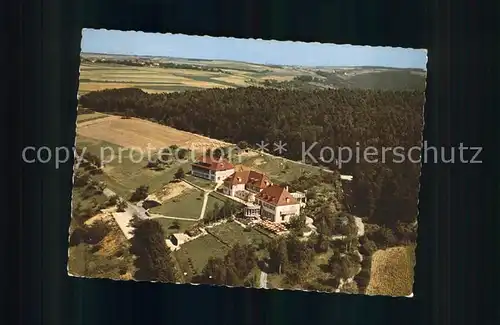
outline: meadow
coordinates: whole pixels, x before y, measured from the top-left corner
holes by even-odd
[[[133,191],[138,187],[142,185],[149,185],[149,192],[155,192],[160,190],[172,180],[179,167],[187,167],[189,164],[185,162],[173,162],[169,167],[162,170],[152,170],[146,167],[147,161],[146,159],[140,162],[136,162],[140,158],[137,153],[113,143],[83,136],[77,134],[77,147],[86,149],[86,151],[98,156],[110,162],[103,167],[103,173],[94,176],[95,179],[106,183],[106,186],[121,196],[128,199]],[[122,151],[121,155],[116,154],[121,149]],[[108,150],[102,150],[102,148],[111,148]],[[114,156],[111,152],[115,152]]]
[[[150,209],[149,211],[152,213],[159,214],[166,216],[173,217],[186,218],[195,220],[199,218],[201,212],[203,201],[203,192],[197,189],[191,189],[188,191],[186,191],[179,195],[165,202],[161,205]]]

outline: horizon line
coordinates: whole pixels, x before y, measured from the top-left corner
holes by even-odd
[[[87,52],[81,51],[80,54],[112,55],[128,56],[133,57],[140,57],[163,58],[180,59],[202,61],[213,61],[232,62],[236,62],[245,63],[264,66],[272,66],[295,67],[300,67],[319,68],[323,67],[328,68],[354,68],[358,67],[360,68],[365,67],[382,68],[398,70],[419,70],[427,72],[427,68],[409,67],[404,68],[402,67],[395,67],[380,65],[376,66],[372,65],[344,65],[340,66],[320,65],[289,65],[285,64],[265,63],[247,61],[226,59],[210,58],[181,57],[171,56],[154,55],[148,54],[130,54],[110,52]]]

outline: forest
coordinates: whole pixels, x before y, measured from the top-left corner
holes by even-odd
[[[182,130],[234,143],[244,141],[253,144],[263,141],[270,143],[282,141],[287,143],[287,151],[281,155],[301,161],[304,149],[317,142],[310,155],[320,157],[321,147],[328,146],[334,148],[344,147],[359,148],[361,153],[366,147],[385,148],[402,147],[408,149],[415,146],[421,147],[422,135],[424,95],[423,91],[391,91],[356,89],[321,90],[305,91],[296,89],[286,90],[246,87],[233,89],[213,89],[164,94],[148,94],[138,89],[114,89],[88,93],[80,97],[80,104],[95,111],[133,116],[146,119]],[[398,221],[411,222],[416,219],[419,186],[420,164],[409,161],[393,161],[394,155],[390,151],[385,154],[385,160],[376,162],[354,159],[342,164],[340,172],[355,176],[346,195],[352,214],[366,218],[370,222],[395,227]],[[339,169],[334,161],[326,163],[318,161],[333,170]]]

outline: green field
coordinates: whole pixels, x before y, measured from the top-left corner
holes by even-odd
[[[136,163],[132,160],[139,158],[129,154],[131,153],[129,149],[119,152],[120,146],[110,143],[77,135],[77,147],[82,148],[86,147],[86,151],[98,156],[110,162],[105,165],[103,174],[94,176],[95,179],[105,182],[108,187],[124,198],[128,198],[135,189],[142,185],[148,185],[150,193],[158,191],[172,180],[179,167],[185,167],[189,165],[188,163],[181,163],[175,162],[168,169],[157,171],[146,168],[147,161]],[[135,154],[138,153],[131,151]]]
[[[221,243],[214,237],[210,235],[206,235],[182,245],[180,249],[174,252],[174,254],[179,264],[183,271],[188,273],[187,278],[191,278],[194,275],[193,270],[196,274],[200,274],[210,257],[218,257],[223,258],[229,250],[229,247]],[[190,267],[193,266],[194,270]]]
[[[188,229],[197,222],[193,221],[179,220],[177,220],[161,218],[154,218],[154,220],[158,222],[162,227],[164,231],[165,235],[165,238],[168,238],[171,234],[178,233],[182,233]],[[174,222],[176,222],[180,225],[179,229],[173,227]]]
[[[206,208],[205,213],[205,217],[207,216],[215,210],[217,204],[218,208],[220,208],[230,199],[228,199],[220,195],[217,195],[216,192],[213,192],[209,194]]]
[[[192,189],[174,198],[169,200],[161,205],[150,209],[150,212],[172,217],[188,218],[194,220],[199,218],[201,211],[203,203],[203,198],[202,196],[203,192],[197,189]]]

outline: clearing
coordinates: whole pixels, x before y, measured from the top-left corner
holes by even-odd
[[[366,290],[366,294],[371,295],[407,296],[412,294],[413,290],[415,255],[415,247],[411,246],[401,246],[377,251],[373,254],[372,259],[371,275],[369,284]]]
[[[125,148],[150,149],[152,153],[156,152],[160,149],[175,145],[185,149],[196,150],[200,147],[204,152],[210,148],[217,148],[228,145],[227,143],[192,133],[182,131],[156,123],[144,120],[134,118],[124,119],[118,116],[110,116],[105,118],[79,123],[77,129],[77,135],[108,142]]]

